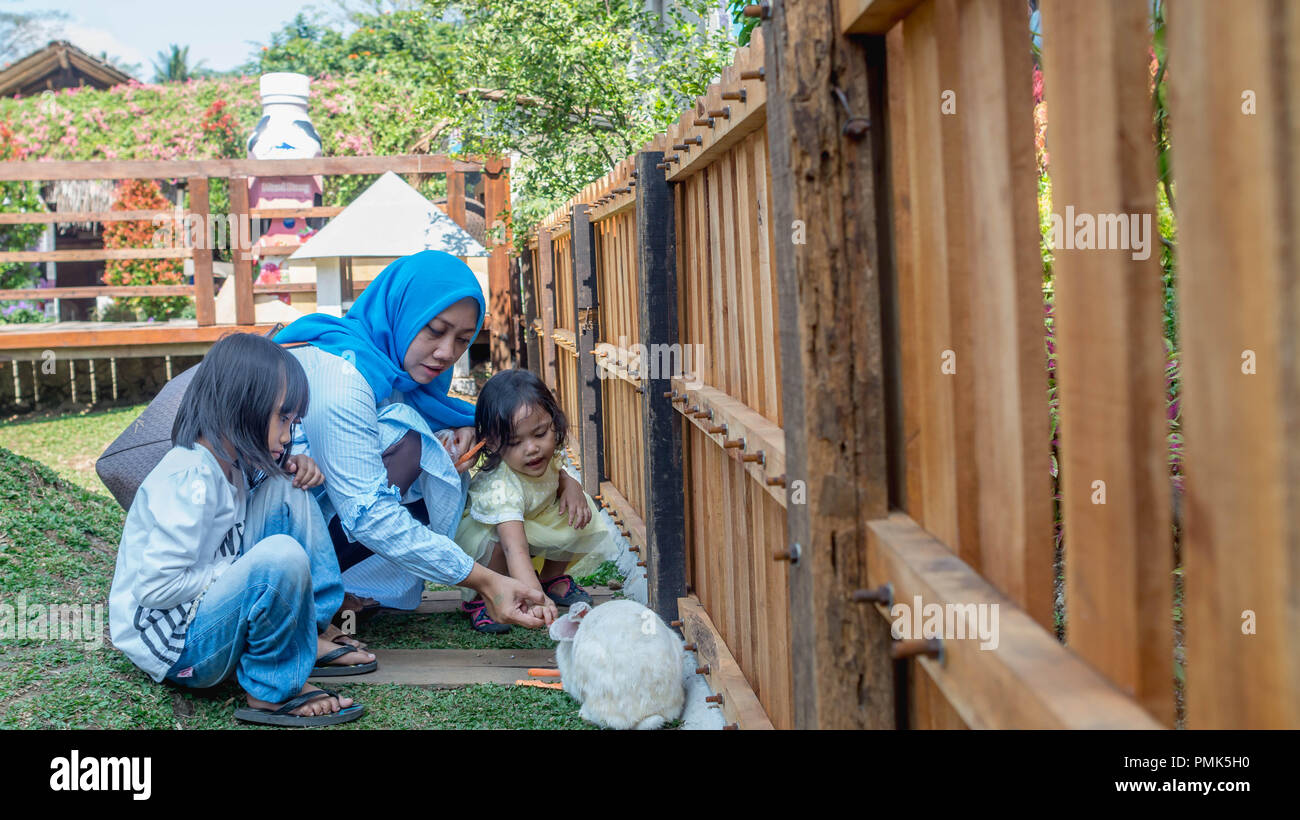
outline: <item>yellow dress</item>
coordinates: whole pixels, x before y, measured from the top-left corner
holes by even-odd
[[[541,476],[535,477],[515,472],[503,461],[492,471],[479,473],[471,480],[468,503],[455,537],[457,544],[476,562],[486,564],[498,539],[496,530],[498,524],[508,521],[523,521],[531,557],[545,559],[573,558],[599,548],[608,534],[595,502],[584,492],[584,497],[591,511],[591,520],[583,529],[575,529],[569,524],[567,513],[561,513],[557,494],[563,461],[562,453],[557,451]]]

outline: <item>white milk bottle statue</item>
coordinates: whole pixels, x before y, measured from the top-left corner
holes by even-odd
[[[315,158],[322,154],[322,144],[308,113],[310,79],[306,75],[286,72],[262,74],[259,86],[263,114],[248,140],[248,157],[255,159]],[[285,258],[306,240],[303,235],[318,227],[320,220],[287,219],[261,219],[260,238],[254,245],[259,257],[257,283],[262,284],[278,284],[283,277],[282,266]],[[250,177],[249,203],[251,208],[301,208],[322,204],[322,176]]]

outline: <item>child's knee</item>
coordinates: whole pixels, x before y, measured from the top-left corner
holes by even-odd
[[[260,580],[272,582],[276,586],[310,586],[311,576],[309,559],[302,545],[289,535],[278,534],[267,537],[259,541],[241,560],[251,560],[253,565],[250,569],[250,578],[255,577]]]

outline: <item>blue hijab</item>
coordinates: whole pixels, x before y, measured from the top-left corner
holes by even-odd
[[[278,343],[305,342],[330,353],[351,359],[381,402],[398,388],[435,430],[474,425],[474,406],[446,395],[454,372],[450,368],[427,385],[414,381],[402,368],[405,354],[418,332],[449,306],[465,298],[473,298],[479,306],[475,337],[481,328],[486,307],[480,285],[469,267],[460,259],[442,251],[426,250],[398,259],[386,267],[362,293],[343,318],[317,313],[296,320],[274,338]]]

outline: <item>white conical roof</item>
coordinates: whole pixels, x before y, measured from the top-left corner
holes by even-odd
[[[490,256],[489,252],[446,214],[391,170],[382,176],[288,258],[293,259],[332,257],[401,257],[424,250],[440,250],[459,257]]]

